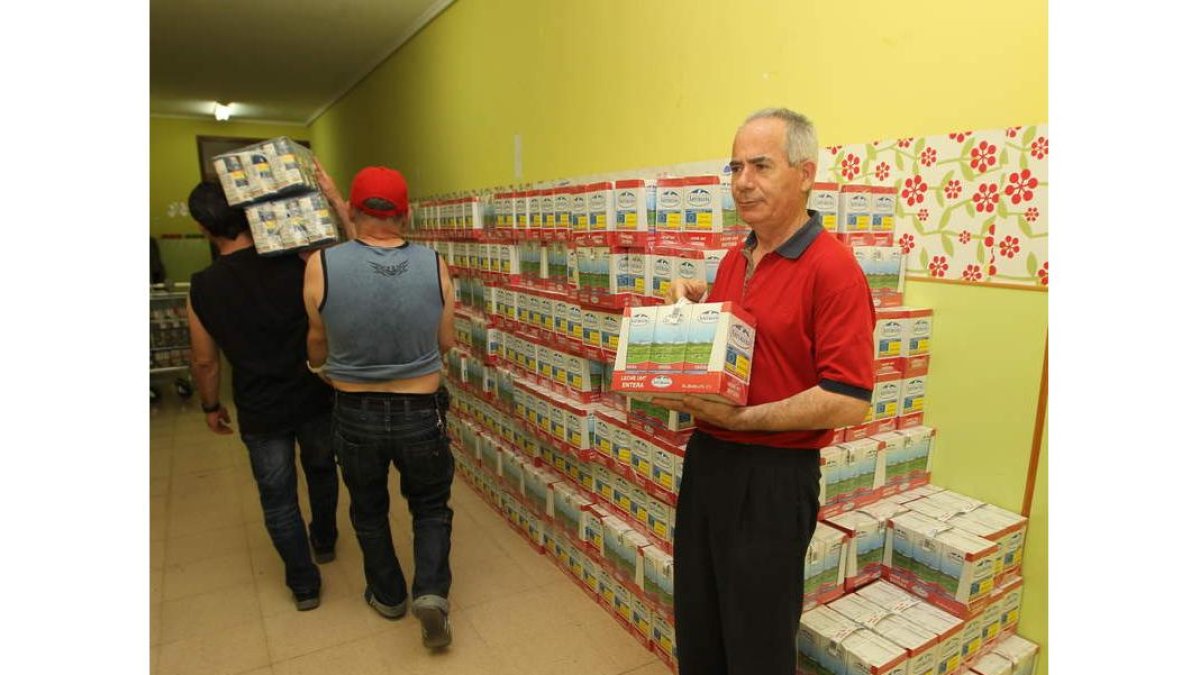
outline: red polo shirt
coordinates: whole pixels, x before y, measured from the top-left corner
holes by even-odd
[[[873,337],[875,314],[867,281],[850,250],[823,229],[814,210],[807,223],[779,248],[766,254],[748,277],[749,253],[757,243],[755,233],[731,249],[720,263],[708,302],[733,301],[748,311],[757,321],[748,406],[778,401],[815,386],[870,402],[874,385],[874,358]],[[697,420],[697,427],[716,438],[735,442],[780,447],[818,449],[832,442],[832,429],[778,432],[732,431]]]

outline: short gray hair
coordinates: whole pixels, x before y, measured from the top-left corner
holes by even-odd
[[[766,108],[753,113],[744,121],[743,126],[758,119],[778,119],[784,121],[786,128],[786,141],[785,148],[789,165],[796,166],[807,160],[816,161],[818,156],[818,147],[815,129],[811,121],[805,116],[786,108]]]

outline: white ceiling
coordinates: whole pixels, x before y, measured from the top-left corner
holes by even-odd
[[[214,101],[232,102],[234,120],[310,123],[454,0],[150,0],[150,114],[155,115],[211,117]]]

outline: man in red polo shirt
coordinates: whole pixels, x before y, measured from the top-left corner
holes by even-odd
[[[666,407],[692,413],[698,426],[688,445],[677,511],[675,553],[675,599],[676,641],[680,675],[792,675],[795,670],[795,638],[802,602],[804,557],[818,517],[819,449],[830,444],[835,428],[861,423],[867,413],[873,386],[873,345],[874,311],[867,282],[851,251],[824,230],[816,213],[805,208],[816,172],[818,146],[812,124],[803,116],[786,109],[767,109],[751,115],[734,136],[731,162],[733,194],[740,217],[753,231],[722,260],[711,290],[701,281],[675,281],[671,294],[695,301],[735,301],[758,321],[748,404],[742,408],[687,396],[678,401],[659,400]]]

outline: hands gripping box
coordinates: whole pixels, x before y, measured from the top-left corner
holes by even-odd
[[[614,390],[632,397],[677,397],[686,394],[701,396],[707,399],[745,405],[751,375],[755,320],[734,303],[698,303],[690,307],[679,304],[670,307],[627,308],[623,322],[614,371]],[[678,335],[683,335],[684,357],[697,362],[694,372],[651,370],[665,363],[662,356],[656,358],[655,354],[667,354],[672,364],[684,362],[673,359],[678,342]],[[666,326],[670,328],[669,342],[660,339],[657,329]],[[698,364],[707,355],[705,370],[700,373]],[[659,317],[668,313],[675,323],[665,322]],[[666,351],[657,352],[660,343],[666,343]]]

